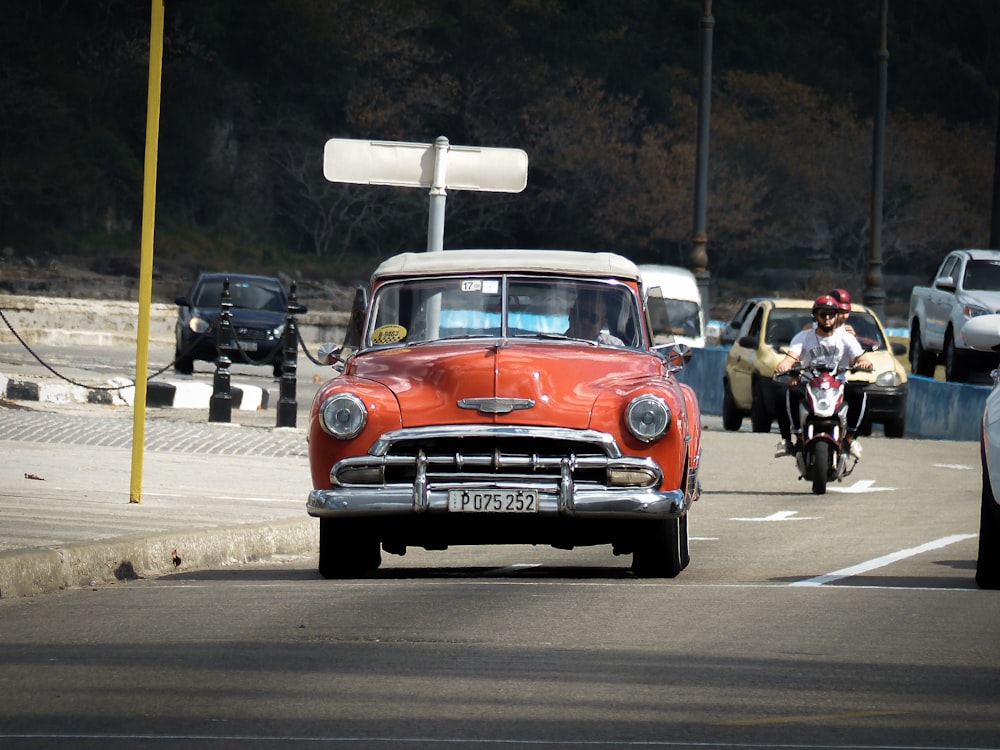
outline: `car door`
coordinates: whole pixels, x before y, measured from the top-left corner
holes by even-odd
[[[944,336],[948,324],[956,286],[962,272],[961,259],[958,255],[951,255],[946,258],[937,274],[929,291],[925,311],[925,339],[928,345],[934,350],[939,351],[943,348]]]
[[[752,376],[757,347],[765,317],[766,309],[764,305],[758,305],[744,323],[727,357],[727,370],[729,374],[731,391],[737,408],[748,411],[751,407],[752,395]]]

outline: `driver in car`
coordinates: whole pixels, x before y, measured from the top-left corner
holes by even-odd
[[[569,325],[564,335],[571,338],[582,339],[605,345],[620,346],[625,345],[621,339],[603,330],[607,323],[607,316],[600,294],[593,292],[581,292],[577,297],[569,312]]]

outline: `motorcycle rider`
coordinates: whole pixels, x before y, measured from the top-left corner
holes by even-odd
[[[854,327],[847,323],[851,310],[851,298],[849,292],[841,288],[830,290],[827,294],[837,302],[838,312],[835,325],[853,335],[855,334]],[[793,454],[793,444],[791,440],[791,425],[787,410],[778,408],[776,417],[781,438],[774,454],[776,458]],[[776,397],[778,401],[787,401],[788,385],[775,381],[777,392]],[[813,322],[803,327],[804,331],[816,328],[815,315]],[[859,398],[858,394],[851,394],[852,399]],[[848,383],[847,388],[851,388],[852,384]]]
[[[786,355],[775,368],[775,374],[785,373],[798,361],[804,367],[817,363],[841,369],[837,374],[838,379],[846,382],[846,375],[842,368],[849,366],[870,371],[873,367],[856,337],[836,322],[841,311],[839,302],[828,293],[815,299],[812,309],[815,326],[799,332],[791,341]],[[848,403],[848,433],[845,439],[849,454],[857,460],[861,455],[861,446],[855,437],[864,415],[866,396],[865,392],[845,389],[845,398]],[[799,403],[804,396],[803,385],[788,388],[786,403],[792,433],[800,443],[801,429],[799,414]],[[786,440],[786,454],[791,455],[800,447]]]

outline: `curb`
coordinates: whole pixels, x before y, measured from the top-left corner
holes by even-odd
[[[57,383],[12,379],[0,374],[0,398],[16,401],[30,401],[50,403],[83,403],[132,406],[134,402],[134,381],[121,378],[112,380],[110,388],[89,388],[68,383]],[[212,386],[201,382],[151,381],[147,383],[146,406],[194,409],[209,409],[213,392]],[[231,385],[230,390],[233,409],[253,411],[267,409],[270,401],[270,391],[259,386],[245,385]]]
[[[227,528],[116,538],[99,543],[70,545],[49,549],[34,549],[0,552],[0,598],[12,598],[50,593],[64,589],[120,582],[234,564],[266,560],[277,555],[313,554],[317,549],[319,525],[314,518],[303,520],[281,520]]]

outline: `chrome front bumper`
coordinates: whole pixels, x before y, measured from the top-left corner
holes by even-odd
[[[448,490],[534,490],[538,496],[538,511],[520,517],[544,517],[665,519],[681,516],[697,496],[698,459],[690,466],[687,487],[665,492],[659,490],[664,478],[660,466],[650,457],[624,455],[611,435],[599,431],[558,428],[529,429],[491,425],[451,425],[398,430],[384,434],[366,454],[342,459],[330,470],[331,488],[311,491],[306,508],[311,516],[350,517],[448,513]],[[566,451],[528,452],[518,449],[530,438],[546,440],[543,447],[559,446]],[[489,449],[461,451],[471,438],[487,438]]]
[[[664,492],[649,490],[606,488],[561,488],[555,492],[548,487],[518,485],[517,489],[536,489],[539,493],[539,505],[538,516],[562,516],[580,518],[628,518],[653,520],[678,517],[688,509],[683,492],[679,490]],[[308,515],[320,517],[364,517],[432,513],[448,513],[448,489],[503,489],[503,485],[485,484],[444,486],[432,488],[415,484],[411,486],[389,486],[361,489],[356,487],[310,491],[307,503]],[[525,517],[536,514],[521,514]]]

